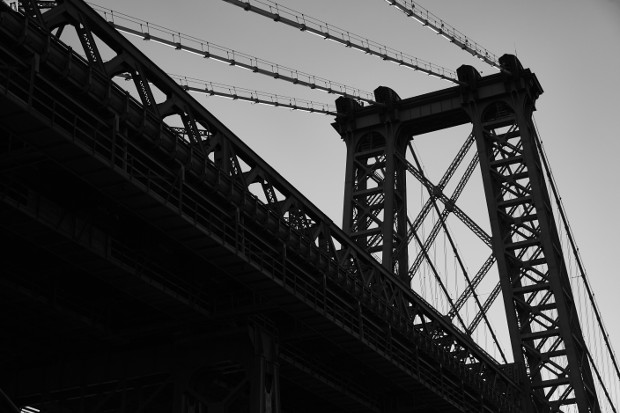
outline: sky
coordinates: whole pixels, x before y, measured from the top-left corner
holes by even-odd
[[[620,137],[616,130],[620,109],[620,0],[524,0],[519,2],[504,0],[446,0],[430,2],[419,0],[419,4],[497,55],[516,54],[522,63],[536,74],[544,90],[537,103],[536,123],[543,142],[592,286],[614,347],[620,352],[620,324],[616,319],[616,297],[620,287],[620,271],[616,259],[620,246],[620,221],[614,216],[620,200],[617,155],[620,151]],[[96,4],[253,56],[370,92],[379,86],[388,86],[405,98],[454,86],[446,82],[294,29],[219,0],[186,0],[178,2],[159,0],[95,0]],[[341,224],[344,179],[345,145],[332,126],[334,117],[196,95],[198,100],[335,222]],[[469,55],[381,0],[280,0],[280,4],[403,52],[453,70],[464,64],[474,65],[483,75],[495,73],[494,69]],[[167,73],[333,104],[335,96],[293,85],[133,37],[134,42]],[[441,134],[420,137],[415,140],[429,155],[422,160],[429,169],[447,165],[454,153],[445,142],[462,142],[470,131],[466,128],[456,128],[453,138]],[[486,212],[480,209],[469,212],[484,219]]]

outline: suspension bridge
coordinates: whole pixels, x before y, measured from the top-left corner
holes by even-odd
[[[512,54],[497,56],[419,4],[408,0],[387,0],[386,13],[398,13],[491,67],[489,76],[466,64],[453,71],[270,0],[223,0],[243,13],[361,52],[367,57],[449,82],[430,92],[407,98],[384,86],[369,92],[173,29],[81,0],[0,3],[0,148],[0,227],[3,233],[2,310],[1,406],[9,412],[295,412],[299,411],[446,412],[617,412],[620,371],[532,116],[543,87],[533,71]],[[346,149],[343,224],[339,227],[196,99],[204,95],[295,110],[305,116],[326,115]],[[146,44],[225,63],[230,68],[339,97],[329,104],[165,72],[140,50]],[[438,173],[426,163],[417,137],[451,129],[465,131]],[[484,222],[468,202],[478,197]],[[468,198],[467,188],[482,187]]]

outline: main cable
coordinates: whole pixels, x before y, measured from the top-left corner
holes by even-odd
[[[415,57],[342,29],[269,0],[222,0],[228,3],[263,16],[328,40],[334,41],[352,49],[356,49],[363,52],[420,72],[461,85],[464,84],[458,78],[456,72],[427,61]]]
[[[169,76],[179,83],[184,90],[191,92],[196,92],[205,94],[211,96],[217,96],[235,100],[241,100],[253,103],[277,107],[281,107],[313,113],[319,113],[329,115],[337,116],[336,108],[331,105],[324,104],[308,100],[284,96],[265,92],[218,83],[203,80],[185,76],[169,74]]]
[[[620,382],[620,369],[617,362],[613,348],[609,340],[609,335],[605,327],[586,273],[571,227],[568,221],[561,197],[560,197],[556,182],[551,170],[547,155],[542,142],[535,119],[533,119],[536,132],[535,137],[535,142],[538,149],[540,151],[542,163],[550,184],[555,201],[557,205],[561,220],[565,228],[568,240],[579,271],[579,275],[583,282],[598,325],[601,331],[608,353],[613,364],[615,375]]]
[[[182,33],[114,10],[108,9],[93,3],[88,4],[99,13],[118,31],[139,37],[148,41],[152,41],[206,58],[218,61],[277,79],[319,90],[329,93],[351,98],[360,101],[375,104],[374,95],[369,92],[307,73],[259,58]]]
[[[461,32],[412,0],[385,0],[389,5],[393,6],[402,12],[407,16],[412,18],[422,24],[468,53],[499,70],[503,70],[496,55],[469,38]]]
[[[170,77],[180,85],[182,89],[188,92],[195,92],[204,94],[208,96],[214,96],[243,101],[270,106],[288,108],[294,110],[337,116],[338,114],[335,107],[331,105],[308,100],[274,94],[266,92],[219,83],[204,80],[186,76],[167,73]],[[128,80],[132,78],[131,74],[127,73],[118,76]]]

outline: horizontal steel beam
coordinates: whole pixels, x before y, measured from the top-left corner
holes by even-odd
[[[501,404],[506,411],[518,411],[507,398],[506,389],[517,391],[517,387],[493,359],[393,275],[384,269],[354,243],[323,214],[225,127],[83,3],[68,0],[64,5],[89,21],[87,26],[97,28],[97,36],[119,53],[123,51],[133,57],[121,63],[127,65],[139,60],[147,78],[170,96],[170,101],[162,106],[179,108],[195,117],[199,123],[220,139],[221,146],[230,150],[229,154],[261,174],[264,183],[284,195],[286,204],[299,208],[304,218],[316,227],[314,238],[287,222],[275,205],[260,202],[239,179],[240,175],[225,169],[218,169],[208,156],[214,153],[195,150],[199,142],[187,142],[162,125],[162,118],[131,98],[106,75],[96,71],[64,45],[44,31],[28,25],[23,17],[15,13],[2,13],[3,24],[0,28],[0,56],[17,69],[0,74],[0,95],[16,111],[20,111],[48,126],[57,139],[63,139],[121,176],[127,176],[130,165],[122,155],[127,148],[144,157],[144,171],[157,170],[166,184],[155,181],[147,174],[132,175],[129,181],[151,196],[153,201],[187,222],[187,228],[209,236],[253,267],[263,283],[278,287],[315,312],[314,318],[328,321],[334,329],[356,340],[379,356],[382,366],[391,366],[415,381],[420,382],[454,405],[460,405],[464,396],[469,404],[478,404],[483,393],[485,409],[492,412]],[[209,212],[213,202],[204,195],[229,201],[256,225],[260,224],[262,239],[256,239],[256,232],[240,227],[241,234],[230,230],[236,225],[229,209]],[[186,178],[182,192],[171,192],[178,172],[178,165],[183,165]],[[294,254],[288,259],[270,245],[273,239],[283,240]],[[301,257],[312,272],[298,266],[293,256]],[[383,284],[379,294],[368,286],[379,282]],[[441,336],[448,345],[444,348],[435,340]],[[119,129],[131,131],[131,139],[120,133]],[[118,117],[104,117],[102,108]],[[242,245],[238,244],[238,234],[247,241]],[[451,388],[452,397],[443,393],[445,388]],[[83,165],[68,165],[78,171]],[[449,351],[458,347],[460,356]],[[32,57],[32,61],[24,61],[23,55]],[[196,213],[204,211],[212,215],[202,216]],[[422,327],[432,325],[432,333]],[[30,136],[35,142],[41,136]]]

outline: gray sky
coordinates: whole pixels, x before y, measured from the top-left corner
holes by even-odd
[[[616,0],[594,0],[587,2],[572,0],[524,0],[519,2],[504,0],[445,0],[419,3],[497,55],[515,52],[524,65],[536,73],[545,92],[538,100],[535,118],[602,313],[616,349],[620,349],[620,325],[615,318],[615,303],[620,284],[620,274],[616,260],[619,248],[620,221],[615,215],[620,196],[617,155],[620,151],[620,137],[616,130],[620,109],[620,2]],[[217,0],[171,2],[162,0],[97,0],[97,4],[248,54],[367,91],[382,85],[391,87],[403,98],[452,86],[448,83],[296,30]],[[338,224],[341,220],[345,148],[340,138],[330,125],[333,117],[196,95],[197,99]],[[406,53],[454,70],[462,64],[474,65],[485,75],[496,72],[380,0],[280,0],[283,5]],[[138,39],[137,44],[167,72],[237,86],[333,104],[334,96],[292,85]],[[447,165],[455,151],[445,149],[442,136],[425,136],[421,146],[430,150],[424,165]],[[458,145],[467,137],[468,129],[456,130]]]

